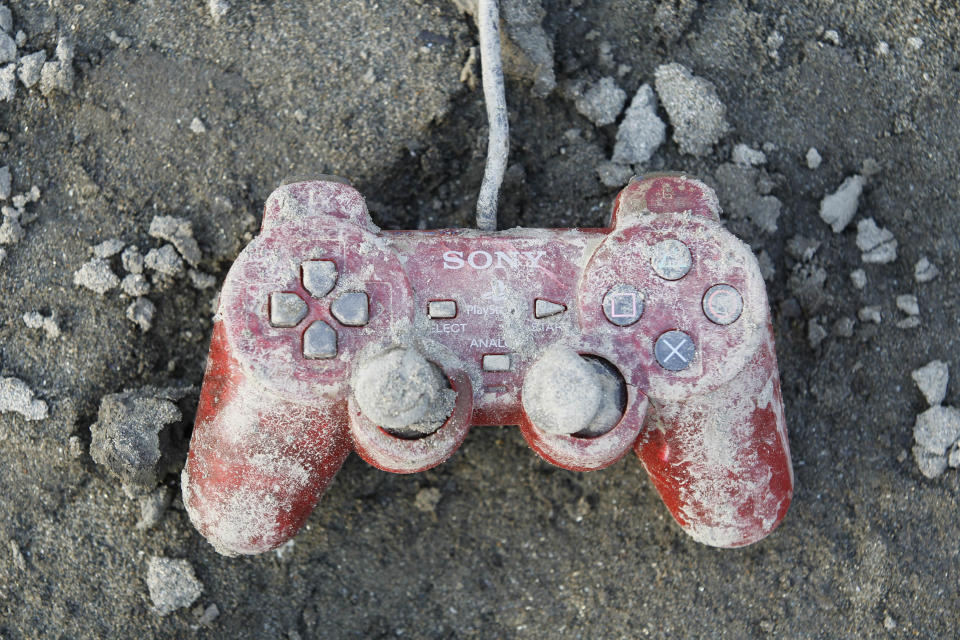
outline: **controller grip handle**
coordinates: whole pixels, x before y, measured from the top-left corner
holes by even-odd
[[[222,324],[218,322],[215,327],[188,458],[182,475],[183,501],[193,523],[218,551],[227,555],[260,553],[281,546],[298,532],[351,450],[346,428],[346,406],[314,408],[283,401],[253,383],[230,352]]]
[[[707,545],[726,548],[744,546],[760,540],[772,532],[786,514],[792,497],[794,480],[785,426],[780,384],[771,331],[753,359],[729,382],[713,392],[676,402],[664,403],[651,402],[650,413],[645,430],[635,444],[635,450],[670,512],[683,529],[696,540]]]

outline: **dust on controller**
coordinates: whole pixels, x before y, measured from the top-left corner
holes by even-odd
[[[633,448],[677,523],[698,541],[723,548],[750,544],[768,535],[785,515],[792,496],[793,480],[766,292],[751,250],[721,227],[716,195],[701,182],[678,174],[658,174],[631,182],[615,199],[610,227],[598,229],[516,229],[492,233],[465,229],[383,232],[371,223],[360,193],[340,182],[302,182],[282,186],[267,201],[261,234],[241,253],[224,283],[188,461],[183,473],[184,502],[195,525],[222,553],[259,553],[281,545],[295,535],[351,450],[381,470],[409,474],[439,465],[457,450],[471,426],[517,424],[531,447],[547,461],[573,471],[608,467]],[[413,435],[370,418],[378,412],[358,401],[363,371],[396,348],[414,353],[435,368],[452,402],[436,425]],[[579,393],[573,369],[589,378],[595,372],[602,392],[594,417],[554,410]]]

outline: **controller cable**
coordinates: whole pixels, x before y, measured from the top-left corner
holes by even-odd
[[[478,197],[476,223],[479,230],[486,231],[495,231],[497,227],[497,210],[499,193],[505,172],[509,151],[509,127],[504,84],[499,23],[499,0],[478,0],[478,25],[480,45],[482,84],[488,121],[488,143],[487,156],[483,179]]]

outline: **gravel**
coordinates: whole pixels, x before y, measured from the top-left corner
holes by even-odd
[[[896,260],[898,243],[890,230],[878,227],[873,218],[858,221],[856,242],[858,247],[862,252],[861,257],[864,262],[869,263],[885,264]]]
[[[0,167],[0,200],[8,200],[11,194],[11,188],[12,178],[9,166]]]
[[[712,148],[731,128],[726,119],[726,108],[718,96],[714,84],[708,80],[693,75],[687,67],[678,63],[672,63],[658,66],[655,72],[655,81],[656,91],[667,113],[674,130],[673,139],[682,153],[697,156],[703,156],[710,152]]]
[[[844,230],[856,214],[859,199],[866,181],[861,175],[855,175],[846,178],[835,192],[824,197],[820,205],[820,218],[830,226],[834,233],[839,233]]]
[[[164,617],[178,609],[190,607],[200,596],[204,587],[196,577],[192,566],[188,560],[154,556],[149,559],[146,581],[147,587],[156,613]]]
[[[935,360],[911,373],[912,378],[931,407],[941,404],[946,396],[949,374],[949,364],[939,360]]]
[[[643,84],[635,94],[618,128],[614,150],[611,162],[621,164],[646,164],[665,140],[666,126],[657,114],[657,103],[655,94],[649,84]],[[606,186],[622,186],[609,184]]]
[[[805,160],[808,168],[814,170],[820,167],[822,161],[822,157],[816,148],[810,146],[805,155]]]

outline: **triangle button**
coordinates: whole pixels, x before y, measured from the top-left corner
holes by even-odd
[[[564,312],[568,309],[565,305],[557,303],[544,299],[535,299],[535,318],[540,319],[550,317]]]

